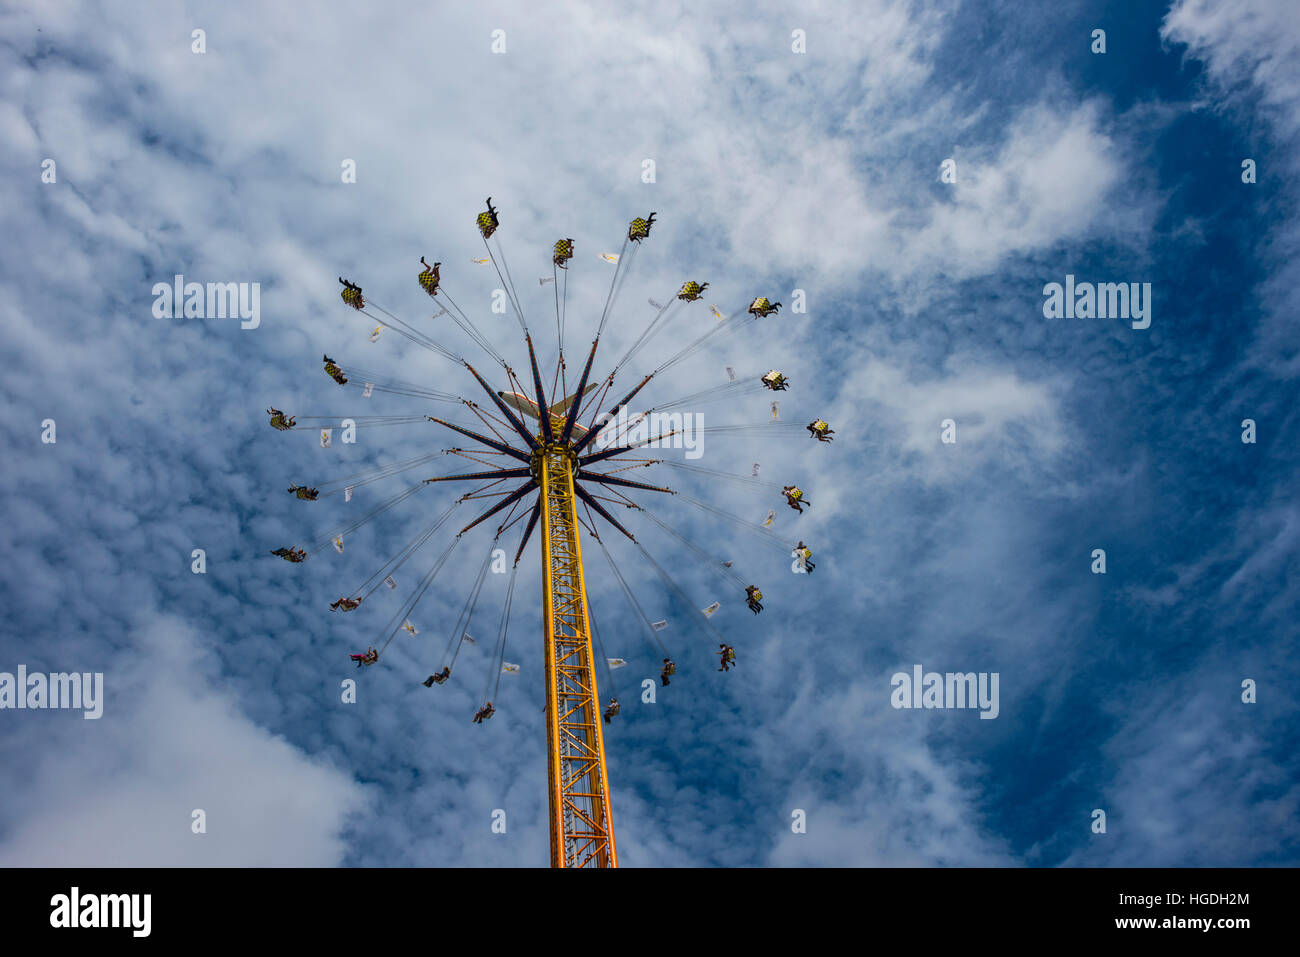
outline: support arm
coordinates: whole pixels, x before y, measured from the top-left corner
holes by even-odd
[[[608,416],[612,417],[617,414],[618,410],[627,404],[653,377],[654,373],[649,373],[641,382],[610,409]],[[593,440],[601,429],[593,421],[593,426],[585,436],[574,445],[574,453],[578,454]]]
[[[449,481],[499,479],[520,477],[525,478],[530,476],[531,472],[530,468],[518,468],[514,469],[503,469],[454,475],[426,478],[425,483]]]
[[[530,480],[490,509],[485,512],[464,528],[458,533],[458,537],[497,512],[510,505],[531,491],[538,487],[536,481]]]
[[[513,564],[517,565],[540,517],[541,502],[540,501],[534,506],[527,524]]]
[[[593,341],[590,352],[577,388],[574,393],[574,398],[568,411],[564,427],[560,440],[562,444],[569,442],[579,413],[582,399],[594,360],[599,340],[599,335]],[[582,444],[589,440],[591,433],[583,439]]]
[[[466,363],[466,367],[484,389],[497,407],[504,414],[511,425],[524,439],[530,450],[534,450],[539,446],[530,431],[526,429],[522,422],[472,366]]]
[[[531,335],[527,335],[526,339],[536,395],[536,402],[539,412],[539,417],[542,427],[542,432],[545,442],[549,444],[553,441],[553,432],[551,418],[548,409],[549,405],[544,392]]]
[[[581,500],[603,517],[607,521],[636,544],[636,538],[629,532],[593,497],[584,489],[575,485],[574,491]]]
[[[679,429],[674,429],[662,434],[631,445],[617,446],[579,458],[579,465],[584,468],[589,465],[628,451],[634,450],[668,438],[678,433]]]
[[[530,462],[530,456],[523,452],[508,445],[478,433],[453,424],[434,416],[426,416],[426,420],[433,421],[480,442],[487,446],[523,462]]]
[[[678,494],[673,490],[666,487],[661,487],[604,474],[587,472],[581,472],[578,477],[582,480],[589,480],[604,484],[672,494]]]

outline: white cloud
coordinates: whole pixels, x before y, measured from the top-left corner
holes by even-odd
[[[846,387],[837,410],[856,437],[876,444],[878,455],[885,442],[899,450],[905,463],[910,455],[922,459],[914,474],[926,478],[966,476],[979,464],[996,461],[1008,464],[1048,465],[1064,446],[1066,425],[1058,407],[1061,383],[1053,381],[1027,381],[1010,369],[998,369],[976,361],[973,356],[950,356],[941,371],[923,378],[916,377],[903,365],[877,358],[866,360]],[[941,443],[942,422],[952,418],[956,425],[956,443]]]
[[[1223,190],[1243,191],[1243,202],[1275,202],[1289,214],[1272,234],[1260,241],[1256,254],[1268,266],[1269,276],[1255,291],[1266,307],[1251,350],[1252,363],[1289,378],[1300,369],[1300,350],[1296,346],[1296,317],[1300,310],[1300,269],[1296,265],[1300,248],[1300,230],[1295,213],[1300,206],[1300,195],[1294,185],[1300,166],[1296,153],[1300,137],[1300,73],[1294,66],[1300,55],[1300,21],[1294,5],[1286,0],[1251,0],[1247,2],[1221,2],[1217,0],[1182,0],[1171,9],[1161,29],[1167,42],[1188,44],[1188,55],[1204,61],[1214,97],[1207,105],[1226,111],[1240,109],[1253,121],[1258,114],[1271,126],[1272,137],[1260,130],[1251,137],[1246,150],[1258,164],[1256,184],[1241,184],[1240,162],[1248,156],[1236,157],[1225,166]],[[1249,98],[1258,96],[1264,108],[1256,115]],[[1258,153],[1270,148],[1269,160]]]
[[[349,818],[367,806],[365,791],[345,772],[310,757],[245,717],[230,694],[218,687],[214,664],[190,625],[172,615],[157,615],[141,621],[134,649],[110,657],[86,659],[85,667],[104,671],[106,701],[102,717],[91,722],[66,712],[6,712],[8,721],[21,717],[30,740],[42,741],[30,779],[9,782],[8,840],[0,846],[0,863],[7,866],[329,866],[341,863],[345,849],[343,834]],[[206,835],[191,832],[191,813],[196,808],[206,812]]]
[[[1014,862],[1003,842],[983,829],[979,807],[978,766],[960,758],[950,741],[939,754],[926,740],[938,723],[935,712],[895,711],[888,703],[888,677],[882,673],[831,694],[802,694],[781,720],[768,722],[757,734],[758,750],[775,768],[792,754],[803,754],[819,768],[835,767],[851,789],[849,793],[817,794],[827,788],[816,771],[800,774],[783,799],[784,822],[775,822],[766,863],[773,866],[892,867],[1005,865]],[[806,833],[793,832],[791,814],[796,808],[806,812]],[[823,746],[810,754],[809,742],[818,742]]]
[[[918,269],[923,262],[961,278],[989,273],[1009,256],[1028,253],[1082,237],[1101,219],[1113,233],[1118,216],[1109,200],[1124,171],[1116,143],[1100,127],[1101,109],[1097,103],[1085,103],[1066,113],[1048,104],[1034,104],[1018,116],[995,153],[986,147],[956,153],[957,181],[952,187],[952,204],[933,203],[925,227],[908,233],[902,259]]]
[[[1274,723],[1278,704],[1248,705],[1240,701],[1239,674],[1223,659],[1187,672],[1175,683],[1154,682],[1141,675],[1125,689],[1125,696],[1114,704],[1125,716],[1104,749],[1109,766],[1116,768],[1114,781],[1094,781],[1095,806],[1107,812],[1107,834],[1094,836],[1064,862],[1065,866],[1171,867],[1244,866],[1257,861],[1272,861],[1300,838],[1296,815],[1300,792],[1288,770],[1276,761],[1271,742],[1282,729]],[[1081,808],[1075,828],[1086,828],[1092,807]],[[1278,685],[1265,680],[1263,686],[1274,692]]]
[[[1293,66],[1300,53],[1300,29],[1294,5],[1286,0],[1243,0],[1237,3],[1218,0],[1180,0],[1170,9],[1162,27],[1162,35],[1169,41],[1188,45],[1190,55],[1204,61],[1212,75],[1229,84],[1244,80],[1258,88],[1266,103],[1278,108],[1286,125],[1293,130],[1300,119],[1300,77]]]

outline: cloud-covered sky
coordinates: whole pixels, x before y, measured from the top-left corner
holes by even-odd
[[[548,371],[556,361],[550,244],[574,237],[565,332],[571,373],[591,341],[628,220],[657,211],[600,342],[602,375],[687,278],[711,285],[619,374],[617,394],[714,323],[707,302],[731,313],[763,294],[786,306],[663,373],[644,394],[647,406],[776,366],[794,383],[780,398],[785,423],[829,419],[836,441],[745,431],[707,434],[699,467],[803,486],[814,505],[798,516],[772,491],[656,466],[630,477],[671,485],[736,515],[813,546],[817,571],[804,577],[764,538],[682,501],[632,496],[764,591],[766,611],[750,616],[737,589],[643,515],[617,512],[698,607],[722,602],[712,623],[738,649],[737,670],[716,672],[715,642],[627,540],[604,540],[680,668],[652,705],[638,691],[660,659],[596,547],[586,542],[589,593],[624,708],[605,736],[620,860],[625,866],[1295,865],[1300,857],[1297,769],[1297,340],[1300,23],[1283,0],[1044,4],[852,3],[325,6],[17,4],[0,13],[0,196],[11,241],[0,264],[4,468],[0,576],[9,611],[0,638],[0,672],[104,672],[104,715],[0,709],[0,864],[537,866],[547,862],[539,541],[521,562],[506,655],[523,673],[503,676],[492,721],[469,723],[492,679],[490,650],[509,576],[489,574],[452,681],[424,689],[492,537],[492,521],[465,536],[378,667],[350,667],[479,504],[469,503],[360,610],[332,615],[327,604],[369,577],[460,494],[435,484],[300,566],[267,555],[361,514],[456,457],[310,504],[284,494],[289,482],[317,484],[460,444],[429,423],[359,430],[355,446],[267,428],[267,405],[303,416],[436,414],[479,425],[455,406],[334,386],[319,356],[482,402],[466,371],[357,315],[339,302],[337,275],[489,372],[496,364],[435,311],[414,280],[421,256],[441,261],[445,289],[516,369],[527,365],[515,320],[490,310],[498,284],[473,224],[490,194],[524,311]],[[999,674],[1000,713],[892,708],[891,675],[924,670]],[[1043,317],[1044,287],[1077,281],[1152,284],[1150,328],[1115,319]],[[262,321],[154,318],[154,283],[258,282]],[[693,407],[709,426],[765,422],[770,394]],[[357,703],[340,701],[345,678],[357,678]]]

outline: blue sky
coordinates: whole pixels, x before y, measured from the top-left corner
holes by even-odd
[[[788,303],[781,313],[674,368],[647,390],[647,405],[726,380],[723,369],[787,371],[786,421],[830,420],[837,439],[709,434],[699,466],[801,484],[815,505],[798,517],[768,491],[718,484],[659,467],[653,478],[709,501],[813,545],[816,575],[793,576],[779,548],[679,501],[644,504],[764,588],[766,611],[755,619],[698,560],[642,516],[619,514],[680,583],[738,650],[737,671],[717,674],[710,642],[628,542],[606,539],[681,672],[651,705],[636,694],[659,660],[592,546],[588,590],[625,705],[606,738],[621,863],[628,866],[1220,866],[1297,864],[1296,557],[1297,202],[1300,26],[1285,2],[1138,4],[872,3],[624,6],[324,7],[316,16],[211,3],[135,7],[19,5],[0,14],[0,194],[14,241],[1,261],[5,467],[0,574],[10,611],[0,638],[0,671],[103,671],[105,715],[0,710],[0,863],[13,864],[518,866],[547,861],[537,541],[521,565],[507,656],[524,670],[503,678],[492,722],[469,723],[491,669],[485,649],[464,651],[446,687],[423,689],[492,534],[468,535],[411,618],[421,627],[359,676],[349,667],[448,540],[435,539],[370,604],[344,617],[327,609],[453,499],[438,485],[301,567],[269,557],[399,490],[410,474],[361,489],[352,503],[292,501],[287,483],[328,480],[452,445],[430,425],[361,430],[357,445],[319,450],[311,433],[273,433],[263,415],[444,414],[449,406],[340,390],[320,371],[320,354],[477,400],[465,370],[371,326],[338,301],[338,274],[408,321],[436,327],[415,276],[420,255],[443,261],[443,284],[518,369],[526,359],[513,321],[489,311],[496,285],[472,222],[491,194],[523,306],[548,367],[554,360],[550,291],[536,286],[557,236],[575,238],[566,341],[571,364],[591,339],[626,222],[659,213],[601,343],[606,371],[684,279],[709,280],[707,299],[730,311],[760,293]],[[890,707],[891,674],[924,668],[1000,674],[1000,715]],[[1043,317],[1044,284],[1079,281],[1152,283],[1152,323]],[[152,317],[153,283],[260,282],[262,323]],[[623,390],[712,320],[697,302],[620,375]],[[708,425],[763,421],[768,396],[698,407]],[[494,633],[506,577],[489,575],[471,633]],[[436,333],[486,371],[492,364],[452,327]],[[358,676],[359,702],[340,703],[339,681]],[[190,574],[191,549],[206,550],[207,574]],[[191,834],[192,809],[207,811],[208,834]],[[1092,549],[1106,549],[1107,574],[1090,573]],[[1106,30],[1106,54],[1090,53],[1092,30]],[[57,444],[40,442],[44,419],[57,421]],[[1257,682],[1258,703],[1241,702],[1242,680]]]

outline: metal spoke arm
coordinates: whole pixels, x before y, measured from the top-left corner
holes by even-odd
[[[564,427],[560,439],[561,444],[567,444],[571,438],[579,412],[582,397],[591,371],[599,340],[599,335],[593,341],[585,366],[578,385],[574,393],[574,399],[567,413]]]
[[[639,449],[664,440],[677,434],[682,430],[672,429],[665,433],[638,442],[632,445],[617,446],[579,458],[579,466],[583,468],[589,465],[629,451]]]
[[[518,549],[515,557],[514,564],[517,565],[521,558],[540,516],[541,505],[540,501],[533,507]]]
[[[482,443],[489,447],[523,462],[530,462],[530,457],[527,453],[468,429],[456,425],[434,416],[425,416],[428,421],[435,422]]]
[[[503,469],[455,475],[432,477],[424,480],[425,483],[452,481],[497,479],[512,478],[516,477],[525,478],[530,476],[531,472],[529,468],[518,468],[514,469]]]
[[[537,404],[544,441],[548,444],[553,441],[553,432],[548,402],[544,391],[531,335],[527,335],[526,340],[534,383]]]
[[[611,486],[617,486],[674,494],[678,494],[673,490],[666,487],[661,487],[604,474],[583,471],[578,474],[579,481],[592,481]]]
[[[496,505],[482,514],[459,532],[458,537],[488,518],[510,505],[538,487],[536,481],[530,479],[530,481],[505,498]]]
[[[646,375],[642,381],[611,408],[607,415],[610,419],[637,394],[650,381],[654,373]],[[573,449],[575,455],[579,453],[593,440],[600,430],[593,421],[593,426],[584,437],[574,444]]]
[[[629,532],[592,496],[582,488],[575,486],[575,492],[582,501],[599,514],[614,527],[635,543],[635,537]]]
[[[538,446],[537,441],[529,430],[525,428],[522,422],[472,366],[466,362],[465,366],[475,378],[487,393],[494,403],[507,419],[512,426],[526,442],[530,450],[536,450]]]

